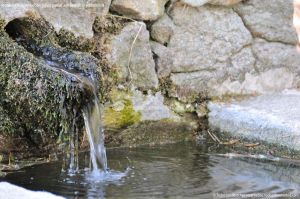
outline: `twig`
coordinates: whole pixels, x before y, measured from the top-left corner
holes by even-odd
[[[130,64],[132,55],[132,51],[135,43],[142,29],[143,24],[141,24],[137,33],[131,45],[130,51],[129,55],[128,64],[127,66],[130,78],[130,80],[129,84],[131,84],[133,78],[132,77],[132,73],[130,68]]]
[[[221,142],[222,145],[228,145],[226,146],[238,144],[239,142],[239,140],[235,139],[237,140],[231,140],[227,142]]]
[[[226,145],[234,145],[240,142],[238,141],[240,140],[231,140],[227,142],[224,142],[220,140],[217,136],[208,130],[209,131],[207,131],[209,135],[213,140],[213,141],[219,143],[217,144]]]
[[[260,145],[260,143],[244,143],[245,148],[246,147],[250,147],[249,148],[255,147]]]
[[[214,141],[219,143],[220,145],[221,143],[221,142],[217,136],[212,133],[208,130],[209,131],[207,131],[210,136],[213,140]]]

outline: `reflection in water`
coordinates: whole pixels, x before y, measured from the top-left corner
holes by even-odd
[[[31,167],[9,175],[4,180],[34,190],[45,190],[71,198],[138,198],[153,197],[157,198],[161,197],[180,198],[213,198],[213,194],[220,193],[296,193],[300,188],[300,170],[297,165],[288,163],[263,159],[239,158],[230,158],[207,153],[207,148],[203,147],[199,148],[191,144],[181,144],[179,145],[171,145],[160,147],[146,147],[134,149],[114,149],[108,150],[109,164],[113,170],[101,173],[97,176],[89,174],[88,169],[81,169],[79,174],[70,176],[69,174],[60,172],[61,163],[59,162]],[[80,160],[88,159],[88,153],[81,155]],[[83,162],[80,168],[87,168]]]

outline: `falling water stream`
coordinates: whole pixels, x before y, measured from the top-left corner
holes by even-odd
[[[88,139],[90,147],[90,157],[92,165],[92,169],[94,172],[100,170],[98,162],[99,163],[103,170],[106,171],[108,170],[107,162],[106,151],[104,144],[104,129],[102,128],[101,121],[101,113],[98,100],[96,96],[95,98],[91,104],[84,108],[83,113],[84,120],[85,124],[86,132]]]

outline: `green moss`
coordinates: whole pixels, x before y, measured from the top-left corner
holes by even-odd
[[[8,133],[23,136],[29,139],[31,143],[41,146],[55,143],[60,134],[61,141],[65,141],[69,140],[69,133],[82,128],[83,124],[80,110],[93,95],[80,78],[85,75],[96,74],[95,69],[97,66],[97,60],[93,57],[86,53],[75,53],[59,46],[55,41],[55,36],[52,32],[53,28],[46,23],[41,21],[33,21],[33,19],[19,19],[12,22],[6,28],[12,38],[11,39],[4,30],[0,30],[0,134]],[[65,71],[69,69],[77,70],[83,76],[75,75]],[[45,60],[50,61],[66,68],[58,70],[57,67],[47,63]],[[19,33],[22,37],[22,40],[16,40],[18,43],[13,40],[14,36],[18,36]]]
[[[5,26],[6,23],[5,20],[4,20],[0,18],[0,29],[2,30]]]
[[[132,104],[130,100],[125,99],[124,101],[123,99],[124,107],[121,111],[117,111],[115,110],[111,107],[105,108],[103,120],[104,126],[108,128],[124,128],[137,123],[140,122],[141,118],[141,113],[139,112],[135,112],[133,108]]]
[[[74,50],[78,51],[89,52],[93,50],[95,45],[94,41],[91,39],[87,39],[81,36],[80,37],[76,37],[73,33],[63,29],[61,29],[57,35],[58,39],[58,44],[61,46],[66,48],[70,50]]]
[[[108,34],[115,35],[119,33],[127,22],[131,21],[130,20],[116,16],[111,15],[107,15],[109,16],[96,17],[95,21],[93,25],[93,29],[96,34]]]

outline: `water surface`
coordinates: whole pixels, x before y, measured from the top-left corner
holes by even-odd
[[[297,190],[300,190],[300,170],[299,166],[290,163],[263,159],[245,158],[231,158],[220,156],[208,151],[210,149],[206,146],[199,146],[189,143],[172,145],[156,147],[142,147],[134,149],[123,148],[115,149],[109,149],[107,152],[108,164],[111,171],[107,173],[101,172],[92,175],[87,169],[89,162],[89,153],[81,154],[80,159],[80,173],[74,175],[70,175],[61,172],[61,162],[57,162],[29,167],[17,172],[7,175],[3,180],[34,190],[44,190],[70,198],[213,198],[217,196],[220,198],[222,193],[228,193],[227,198],[233,198],[234,194],[248,194],[250,199],[251,194],[257,193],[264,194],[276,194],[287,197],[283,194],[297,194]]]

